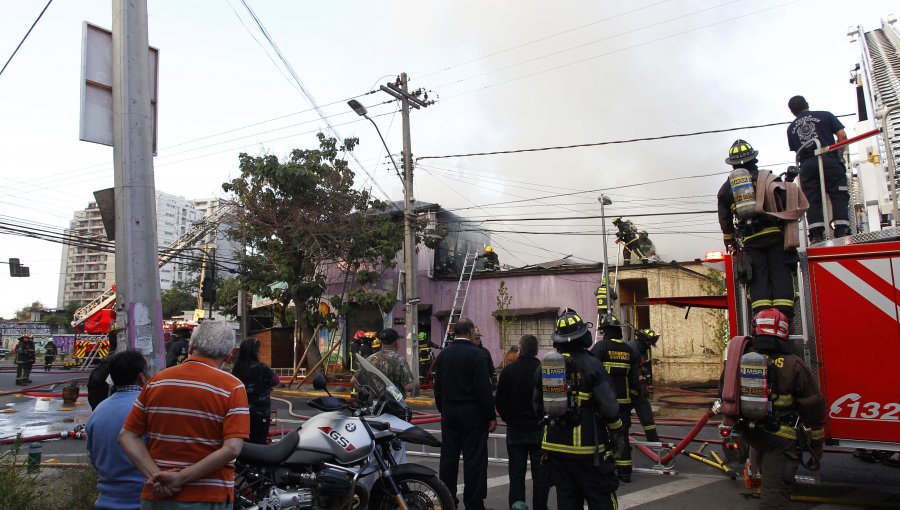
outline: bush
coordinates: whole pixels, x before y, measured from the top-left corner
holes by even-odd
[[[17,441],[7,450],[0,453],[0,508],[18,508],[25,509],[34,504],[34,499],[37,487],[36,479],[38,474],[27,473],[27,459],[20,460],[19,455],[21,448],[21,443]]]

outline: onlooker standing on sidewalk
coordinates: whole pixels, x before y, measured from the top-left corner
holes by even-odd
[[[99,493],[95,505],[98,510],[135,510],[140,508],[140,495],[146,479],[133,464],[117,441],[118,434],[142,387],[149,378],[147,362],[141,354],[135,351],[126,351],[109,356],[107,361],[110,375],[117,391],[98,405],[86,422],[87,448],[91,464],[98,473],[97,489]]]
[[[453,343],[446,347],[438,357],[434,367],[434,391],[436,407],[441,414],[442,442],[440,464],[440,478],[447,486],[456,501],[457,485],[460,453],[462,452],[464,463],[464,501],[466,510],[483,510],[487,489],[487,444],[488,434],[496,429],[496,416],[492,392],[488,358],[473,342],[475,325],[469,318],[462,318],[456,323]]]
[[[507,427],[506,443],[508,455],[508,467],[510,483],[509,492],[509,502],[510,506],[519,501],[525,501],[525,479],[528,458],[530,459],[533,484],[533,499],[532,510],[546,510],[550,486],[548,473],[541,461],[542,426],[532,404],[535,373],[540,369],[541,363],[536,357],[538,350],[538,339],[533,335],[523,335],[519,342],[518,359],[507,365],[501,372],[496,394],[496,408]]]
[[[190,356],[184,363],[161,371],[148,382],[137,399],[119,435],[119,442],[135,465],[147,479],[141,495],[141,510],[201,508],[205,510],[230,510],[234,497],[234,459],[238,456],[249,433],[249,411],[245,388],[237,378],[219,369],[234,346],[234,331],[223,321],[205,321],[192,332]],[[149,439],[149,448],[144,442],[144,434]]]
[[[248,442],[258,444],[267,444],[270,421],[271,403],[270,396],[272,389],[280,383],[280,379],[269,366],[259,361],[260,342],[255,338],[247,338],[241,342],[238,356],[231,373],[245,385],[249,405],[250,425],[250,434]]]

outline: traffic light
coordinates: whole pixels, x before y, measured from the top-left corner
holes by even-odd
[[[10,258],[8,259],[10,275],[12,277],[30,277],[30,271],[29,267],[21,265],[20,259],[16,258]]]
[[[203,279],[201,289],[201,296],[203,300],[207,302],[214,303],[216,298],[216,292],[215,281],[213,277],[208,276]]]

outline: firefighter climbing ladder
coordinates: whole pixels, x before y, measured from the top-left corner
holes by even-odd
[[[465,256],[463,267],[461,271],[458,285],[451,310],[448,319],[447,327],[444,337],[443,344],[446,345],[450,332],[458,321],[462,316],[470,284],[474,273],[477,260],[477,252],[467,252]]]

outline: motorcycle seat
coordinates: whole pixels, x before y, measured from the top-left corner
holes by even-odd
[[[270,445],[260,445],[245,442],[238,458],[239,461],[252,464],[265,465],[276,465],[281,463],[288,458],[295,449],[299,441],[299,432],[295,430],[287,434],[279,441]]]

